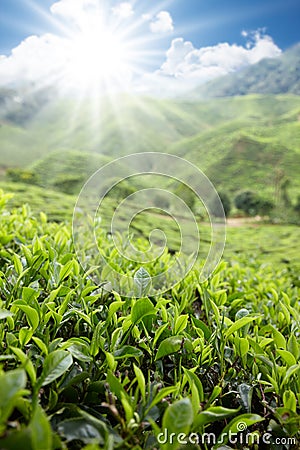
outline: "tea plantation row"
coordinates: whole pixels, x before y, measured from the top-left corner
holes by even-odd
[[[293,272],[252,261],[247,263],[222,262],[208,282],[200,283],[197,267],[180,283],[162,296],[148,298],[145,294],[133,299],[121,298],[117,293],[104,291],[79,265],[74,254],[70,226],[48,222],[45,213],[34,218],[26,206],[18,210],[9,210],[6,206],[7,197],[1,192],[0,202],[0,449],[19,450],[83,449],[88,450],[139,449],[216,448],[269,448],[279,450],[298,448],[300,421],[299,333],[300,319],[297,279]],[[109,252],[112,244],[108,237],[101,235],[101,248]],[[194,436],[194,443],[180,444],[182,436]],[[165,430],[173,438],[162,444],[160,438]],[[269,443],[254,444],[267,434]],[[230,434],[237,434],[238,438],[235,444],[230,439]],[[210,435],[210,442],[200,442],[201,437]],[[135,273],[138,267],[127,267],[128,272]]]

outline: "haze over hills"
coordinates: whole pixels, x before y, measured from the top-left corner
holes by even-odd
[[[228,75],[226,75],[203,84],[186,95],[184,93],[180,100],[209,99],[215,97],[237,96],[251,94],[300,94],[300,43],[282,53],[279,57],[260,60],[258,63],[249,65],[243,69]],[[24,125],[31,121],[44,109],[56,104],[57,98],[61,103],[62,95],[59,89],[53,85],[44,84],[40,85],[23,83],[12,88],[4,87],[0,87],[0,121],[6,121],[16,125]],[[113,100],[119,109],[120,102],[120,96],[123,100],[124,95],[117,95]],[[120,105],[128,107],[128,103],[122,101]],[[136,98],[137,102],[141,104],[137,95]],[[104,102],[104,108],[108,104]],[[176,91],[173,96],[177,96]],[[152,109],[149,114],[153,114]],[[117,108],[114,108],[114,114]],[[68,109],[65,112],[69,113]],[[176,111],[174,113],[176,117]]]
[[[135,152],[156,151],[173,153],[186,158],[196,164],[208,175],[218,188],[231,192],[236,192],[243,188],[254,188],[272,196],[275,182],[279,171],[291,180],[290,193],[294,199],[300,186],[297,172],[300,162],[300,100],[298,96],[287,95],[271,96],[253,95],[233,98],[214,99],[206,102],[195,101],[140,99],[136,103],[126,97],[120,102],[118,116],[114,115],[111,107],[106,106],[103,116],[97,117],[91,114],[90,105],[82,103],[70,122],[75,105],[71,102],[61,101],[53,103],[23,127],[3,122],[0,130],[1,152],[1,164],[6,167],[15,166],[37,170],[43,174],[44,186],[53,186],[71,173],[66,169],[69,161],[75,176],[82,172],[82,182],[106,160]],[[75,160],[86,154],[85,162],[79,164],[79,173]]]
[[[300,44],[276,59],[265,60],[240,72],[211,82],[197,89],[191,98],[163,99],[123,95],[110,99],[95,100],[67,98],[61,97],[54,88],[35,89],[24,86],[18,90],[0,89],[0,150],[2,171],[10,167],[20,167],[38,174],[39,182],[47,188],[59,189],[66,177],[78,189],[81,183],[103,163],[126,154],[149,151],[168,152],[181,156],[195,163],[211,179],[218,189],[234,194],[242,189],[255,189],[272,199],[279,179],[289,179],[289,195],[296,200],[300,185],[298,170],[300,163],[300,97],[300,83],[299,78]],[[263,94],[244,95],[252,92],[263,92]],[[204,92],[207,97],[224,97],[206,99],[202,98]]]
[[[259,94],[284,94],[288,93],[300,95],[300,42],[298,44],[284,52],[280,57],[274,58],[264,59],[239,71],[213,80],[193,90],[190,96],[192,97],[205,98],[231,96],[245,95],[254,93]]]

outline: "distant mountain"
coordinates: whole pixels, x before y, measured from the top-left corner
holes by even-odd
[[[269,59],[265,59],[240,71],[213,80],[197,88],[190,93],[191,98],[204,98],[221,97],[245,95],[254,93],[259,94],[284,94],[288,93],[300,95],[300,43],[285,52],[279,58]]]
[[[170,152],[177,154],[193,162],[201,168],[220,192],[225,191],[232,194],[244,189],[254,190],[262,193],[274,201],[276,192],[280,179],[289,179],[289,192],[294,201],[297,197],[300,187],[299,179],[300,153],[297,143],[299,139],[299,126],[296,122],[278,124],[266,128],[241,126],[240,131],[235,127],[230,130],[231,127],[218,127],[212,132],[202,133],[190,139],[186,139],[176,144],[170,148]],[[280,130],[276,130],[279,125]]]
[[[48,86],[38,87],[32,84],[28,84],[14,89],[9,89],[4,87],[0,87],[0,123],[4,121],[19,126],[26,126],[28,122],[30,122],[34,116],[39,114],[48,104],[50,101],[58,95],[57,90],[52,86]]]
[[[1,98],[6,106],[16,102],[19,108],[14,115],[0,119],[0,178],[4,176],[5,168],[16,168],[11,177],[18,175],[18,167],[29,171],[28,176],[33,170],[34,182],[47,188],[71,192],[79,190],[85,179],[105,162],[131,153],[153,151],[175,154],[193,162],[206,174],[220,191],[226,191],[233,196],[241,189],[255,189],[273,200],[280,180],[289,180],[288,192],[294,204],[300,189],[299,171],[300,161],[300,96],[291,94],[269,95],[256,94],[205,100],[165,99],[120,96],[115,104],[107,100],[97,106],[93,101],[52,97],[45,92],[44,103],[38,108],[39,103],[29,99],[20,102],[13,92],[5,92]],[[25,106],[30,102],[32,108]],[[288,56],[293,60],[291,51]]]
[[[0,165],[5,166],[22,166],[30,164],[54,151],[63,153],[68,150],[75,150],[81,152],[93,152],[115,158],[129,153],[151,151],[169,151],[170,146],[181,141],[211,130],[214,136],[220,126],[224,137],[236,129],[241,130],[245,127],[268,127],[287,114],[294,114],[296,122],[299,106],[299,98],[295,96],[278,97],[272,96],[250,96],[238,98],[216,99],[208,101],[164,100],[159,99],[122,97],[118,99],[117,109],[109,101],[101,103],[101,110],[97,112],[94,104],[83,100],[54,98],[36,114],[26,107],[20,109],[18,117],[25,117],[27,121],[0,119]],[[227,125],[231,129],[221,128]]]
[[[294,200],[300,188],[298,173],[300,162],[300,96],[290,95],[250,95],[231,98],[212,99],[208,101],[191,101],[119,98],[117,114],[110,104],[103,105],[103,114],[99,116],[94,114],[90,104],[82,102],[78,104],[73,101],[61,100],[52,102],[23,126],[11,123],[0,122],[0,159],[2,167],[27,166],[40,179],[39,183],[47,187],[61,187],[65,190],[78,181],[78,174],[84,178],[100,167],[107,158],[114,158],[135,152],[156,151],[172,153],[192,161],[209,176],[218,189],[227,191],[233,194],[243,188],[255,188],[271,197],[274,193],[277,177],[282,174],[291,180],[290,192]]]

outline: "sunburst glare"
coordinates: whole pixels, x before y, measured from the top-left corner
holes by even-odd
[[[112,30],[102,27],[83,31],[74,36],[74,38],[67,41],[68,53],[66,71],[67,77],[76,82],[78,88],[91,86],[95,87],[104,83],[109,88],[114,88],[122,82],[125,83],[131,77],[131,55],[127,45],[121,41],[120,36],[113,34]]]
[[[52,48],[51,54],[55,55],[51,70],[48,77],[49,84],[55,84],[60,91],[77,93],[80,97],[89,96],[93,98],[108,94],[112,95],[117,92],[129,92],[132,88],[135,78],[143,75],[148,68],[152,69],[163,57],[165,52],[158,43],[164,37],[161,33],[149,33],[150,18],[154,17],[161,8],[160,4],[139,14],[135,14],[131,4],[127,2],[122,2],[113,7],[110,2],[100,2],[96,0],[77,0],[73,2],[69,0],[61,0],[51,5],[51,14],[47,14],[47,19],[56,32],[47,34],[47,46]],[[45,11],[37,3],[27,0],[28,5],[45,18]],[[41,82],[45,83],[45,77]]]

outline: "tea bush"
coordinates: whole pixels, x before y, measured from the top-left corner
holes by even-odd
[[[292,272],[252,261],[247,264],[222,262],[208,281],[199,283],[199,270],[195,267],[185,279],[162,296],[148,298],[142,285],[139,298],[121,298],[117,293],[105,291],[78,263],[74,254],[70,226],[49,222],[43,212],[36,219],[27,207],[10,211],[5,206],[8,196],[0,193],[0,448],[8,450],[96,449],[179,449],[181,444],[175,438],[188,433],[216,436],[216,442],[181,446],[184,448],[245,448],[244,444],[228,442],[229,432],[254,438],[246,447],[255,449],[255,437],[268,433],[269,443],[265,448],[280,449],[298,448],[300,421],[299,335],[300,313],[297,288]],[[111,252],[112,241],[102,233],[101,238],[102,251]],[[167,430],[173,441],[159,444],[159,435]]]

